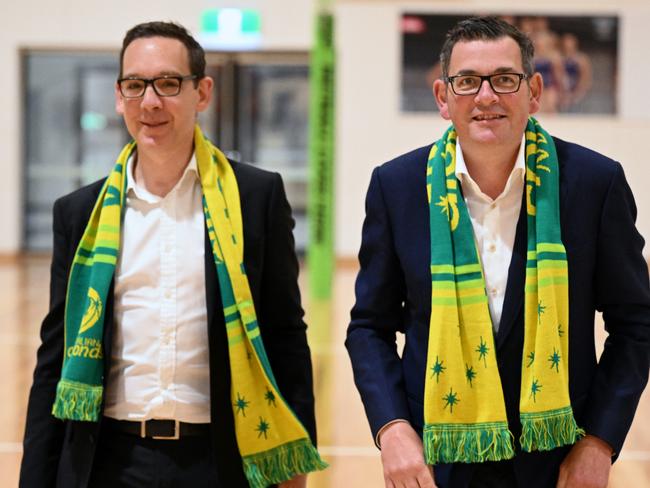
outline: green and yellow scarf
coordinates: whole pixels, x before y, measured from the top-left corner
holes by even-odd
[[[269,363],[260,334],[251,293],[243,262],[243,237],[241,209],[237,182],[231,166],[223,154],[206,139],[197,124],[194,136],[194,147],[203,194],[203,207],[217,271],[228,339],[231,370],[231,400],[237,441],[245,473],[251,487],[260,488],[289,479],[298,474],[327,468],[312,444],[307,432],[280,394]],[[102,380],[103,369],[102,344],[106,299],[119,253],[122,214],[125,198],[127,160],[137,147],[132,141],[123,149],[98,198],[75,255],[69,278],[65,310],[65,347],[62,373],[52,411],[54,416],[62,419],[99,421],[103,393]]]
[[[493,332],[480,257],[476,247],[471,221],[455,173],[456,133],[452,125],[432,147],[427,166],[427,189],[430,217],[432,300],[425,386],[423,441],[427,464],[494,461],[514,457],[513,436],[509,431],[501,383],[497,365]],[[576,442],[585,432],[576,426],[570,402],[568,386],[568,276],[566,255],[560,233],[558,161],[553,139],[530,117],[525,134],[527,224],[528,236],[525,293],[525,331],[520,399],[521,447],[524,451],[547,450]]]

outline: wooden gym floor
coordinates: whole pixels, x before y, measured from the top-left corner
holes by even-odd
[[[335,278],[334,296],[331,304],[310,303],[305,292],[303,298],[309,326],[309,339],[314,360],[315,389],[320,451],[331,466],[327,471],[311,475],[308,488],[384,487],[379,455],[372,441],[359,397],[353,383],[349,360],[343,344],[351,306],[354,299],[353,288],[357,265],[349,262],[338,266]],[[47,308],[49,281],[49,257],[0,258],[0,369],[3,373],[0,390],[0,487],[17,487],[26,406],[35,360],[35,353],[39,343],[39,326]],[[621,455],[612,470],[609,488],[633,488],[650,487],[650,394],[647,390],[642,399],[634,422]],[[606,335],[599,321],[597,326],[600,348]],[[305,291],[304,278],[301,284]]]

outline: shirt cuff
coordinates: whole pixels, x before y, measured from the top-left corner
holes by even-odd
[[[402,422],[409,423],[409,421],[405,419],[395,419],[383,425],[379,430],[376,435],[375,439],[375,443],[378,449],[381,449],[380,441],[380,437],[383,432],[390,426],[396,423],[400,423]]]

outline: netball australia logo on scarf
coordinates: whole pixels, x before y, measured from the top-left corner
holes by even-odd
[[[89,286],[88,295],[88,306],[82,318],[79,330],[79,335],[92,328],[99,320],[101,316],[103,307],[101,299],[97,291],[93,288]],[[67,357],[81,357],[95,359],[102,359],[101,342],[97,339],[85,337],[77,337],[74,346],[67,347]]]

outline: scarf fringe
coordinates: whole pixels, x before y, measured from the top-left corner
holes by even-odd
[[[426,463],[433,465],[441,463],[472,463],[510,459],[514,456],[513,437],[508,428],[506,422],[485,424],[431,424],[424,426],[423,439]]]
[[[520,439],[520,443],[523,451],[530,452],[534,450],[543,451],[548,451],[560,446],[573,444],[578,440],[585,435],[585,431],[577,426],[573,414],[571,406],[565,408],[539,413],[521,413],[522,433]]]
[[[52,415],[62,420],[66,419],[84,421],[98,421],[101,407],[103,392],[103,386],[93,386],[62,378],[57,385],[56,398],[52,408]]]
[[[302,474],[327,468],[328,464],[323,461],[309,439],[300,439],[260,453],[242,457],[245,474],[252,488],[265,488],[270,485],[288,480],[298,474]]]

